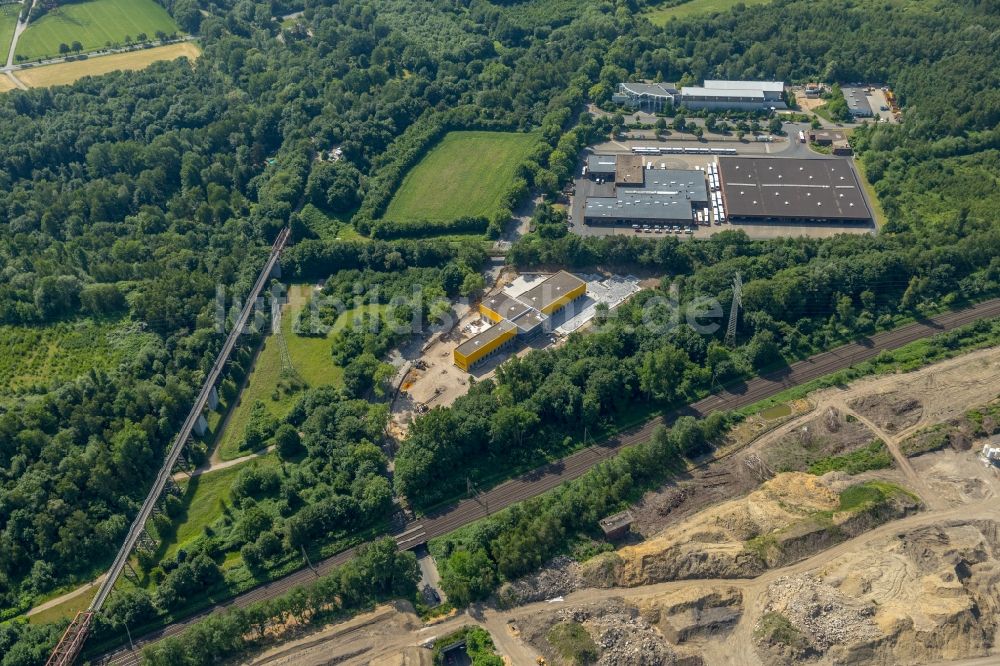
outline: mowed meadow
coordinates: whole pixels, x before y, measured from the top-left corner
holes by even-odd
[[[59,56],[60,44],[72,45],[75,40],[81,43],[83,52],[105,48],[108,44],[121,45],[126,43],[126,37],[137,42],[139,34],[145,34],[148,39],[153,40],[158,31],[169,35],[179,31],[178,25],[162,6],[151,0],[89,0],[62,6],[51,10],[32,22],[21,36],[16,49],[16,58],[20,61],[30,61]]]
[[[514,178],[517,166],[528,156],[539,140],[538,133],[522,133],[475,131],[449,132],[420,162],[404,179],[390,203],[383,217],[390,220],[417,220],[444,221],[466,216],[488,216],[495,212],[504,193]]]
[[[5,65],[14,32],[17,23],[21,5],[17,4],[5,4],[0,6],[0,59]]]

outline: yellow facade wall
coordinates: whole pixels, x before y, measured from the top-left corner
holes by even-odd
[[[558,310],[568,303],[585,294],[586,290],[586,284],[584,283],[571,290],[561,297],[541,310],[544,314],[549,315]]]
[[[459,352],[458,347],[454,351],[454,362],[456,366],[466,372],[478,361],[497,349],[510,340],[516,337],[516,327],[510,330],[504,331],[495,339],[489,343],[478,348],[472,352],[466,355]]]
[[[479,309],[481,314],[489,319],[494,322],[499,322],[502,318],[499,313],[494,311],[482,303],[480,303]]]

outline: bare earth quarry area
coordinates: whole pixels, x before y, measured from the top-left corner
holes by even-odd
[[[996,636],[1000,617],[1000,474],[978,454],[996,423],[969,421],[968,411],[992,404],[1000,397],[1000,347],[972,353],[910,373],[862,379],[847,386],[821,390],[778,411],[745,420],[711,462],[646,496],[631,509],[634,519],[630,535],[614,550],[582,562],[560,557],[535,576],[506,584],[495,601],[426,626],[406,604],[387,606],[343,624],[333,625],[249,662],[255,664],[431,664],[427,643],[470,624],[488,629],[506,662],[514,665],[593,663],[604,665],[795,664],[983,664],[1000,662]],[[294,645],[296,660],[287,660]]]

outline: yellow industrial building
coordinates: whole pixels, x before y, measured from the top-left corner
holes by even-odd
[[[495,324],[458,346],[454,352],[454,362],[456,366],[467,372],[476,365],[507,346],[518,338],[529,338],[541,331],[549,317],[562,309],[568,304],[584,296],[587,288],[586,282],[565,271],[560,271],[524,293],[516,297],[500,294],[485,300],[479,306],[480,313]]]

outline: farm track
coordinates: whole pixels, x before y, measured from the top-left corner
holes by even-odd
[[[591,446],[497,486],[474,499],[464,500],[425,517],[416,519],[395,532],[395,536],[409,533],[418,534],[425,540],[444,535],[515,503],[537,496],[565,482],[579,477],[600,462],[614,456],[621,448],[649,440],[657,428],[683,415],[702,417],[714,412],[740,409],[784,391],[873,358],[883,351],[890,351],[915,341],[981,320],[1000,316],[1000,298],[887,331],[832,350],[768,373],[705,398],[665,416],[659,416],[600,444]],[[214,612],[235,606],[244,607],[254,602],[278,596],[299,585],[305,584],[350,559],[357,550],[353,548],[317,563],[316,572],[306,568],[242,594],[183,620],[146,635],[134,642],[138,648],[177,634]],[[121,665],[140,663],[140,652],[120,649],[105,655],[98,663]]]

